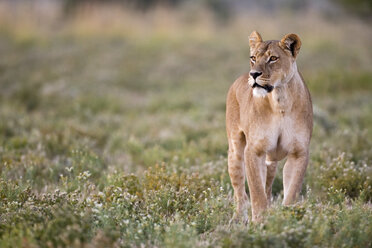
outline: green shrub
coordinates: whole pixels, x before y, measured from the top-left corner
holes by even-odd
[[[363,194],[364,199],[368,201],[372,200],[372,172],[371,168],[367,166],[366,162],[362,161],[355,162],[351,160],[352,155],[350,154],[341,153],[339,156],[333,159],[327,163],[321,164],[317,173],[317,187],[320,187],[323,192],[325,192],[329,189],[342,191],[347,197],[356,198]]]

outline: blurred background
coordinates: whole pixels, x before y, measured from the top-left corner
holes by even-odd
[[[127,241],[134,247],[143,243],[163,245],[165,241],[176,242],[173,236],[166,236],[162,225],[167,226],[178,218],[188,224],[196,223],[189,236],[209,240],[209,236],[198,236],[227,222],[232,213],[232,190],[227,171],[227,141],[225,131],[225,100],[228,88],[240,75],[249,71],[249,55],[248,36],[254,30],[260,32],[264,40],[279,40],[287,33],[297,33],[303,42],[297,64],[312,94],[315,118],[310,161],[304,185],[304,195],[310,188],[317,199],[333,200],[337,206],[340,192],[348,197],[366,202],[371,201],[372,116],[372,1],[366,0],[137,0],[0,0],[0,191],[1,203],[0,244],[12,246],[26,241],[39,245],[49,242],[70,246],[77,239],[84,243],[102,239],[108,242]],[[113,185],[140,198],[136,212],[125,204],[113,209]],[[355,233],[341,232],[340,236],[319,236],[319,240],[329,240],[328,247],[339,247],[344,242],[353,242]],[[154,212],[160,215],[138,222],[138,217],[147,216],[150,201],[158,201]],[[273,188],[275,198],[282,195],[281,166]],[[358,223],[371,217],[370,205],[365,212],[349,214]],[[189,195],[199,196],[207,188],[216,196],[204,201]],[[366,238],[363,242],[349,246],[368,247],[368,233],[361,228]],[[181,184],[188,189],[184,199],[179,190]],[[323,229],[311,222],[313,232]],[[179,201],[170,207],[169,198]],[[214,201],[218,195],[223,196],[217,205]],[[183,232],[175,227],[174,237]],[[192,209],[186,199],[194,199]],[[284,223],[278,214],[278,223]],[[94,210],[96,202],[101,208]],[[318,224],[329,223],[322,219]]]

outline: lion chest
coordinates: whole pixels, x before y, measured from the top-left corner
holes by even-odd
[[[253,149],[257,154],[264,153],[268,153],[281,160],[287,153],[293,149],[293,145],[297,143],[298,135],[297,126],[296,128],[295,122],[291,116],[283,114],[278,114],[261,122],[259,122],[254,125],[249,125],[248,136],[248,143],[251,149]]]

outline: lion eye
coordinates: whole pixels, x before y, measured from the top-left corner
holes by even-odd
[[[274,56],[271,56],[269,60],[269,62],[272,62],[278,60],[278,57]]]
[[[254,56],[252,56],[250,57],[252,62],[256,62],[256,57]]]

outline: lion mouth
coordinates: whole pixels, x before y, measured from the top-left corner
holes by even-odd
[[[261,85],[256,82],[255,81],[252,87],[252,88],[259,87],[257,88],[261,88],[265,89],[269,94],[274,88],[274,87],[268,84],[262,85]]]

